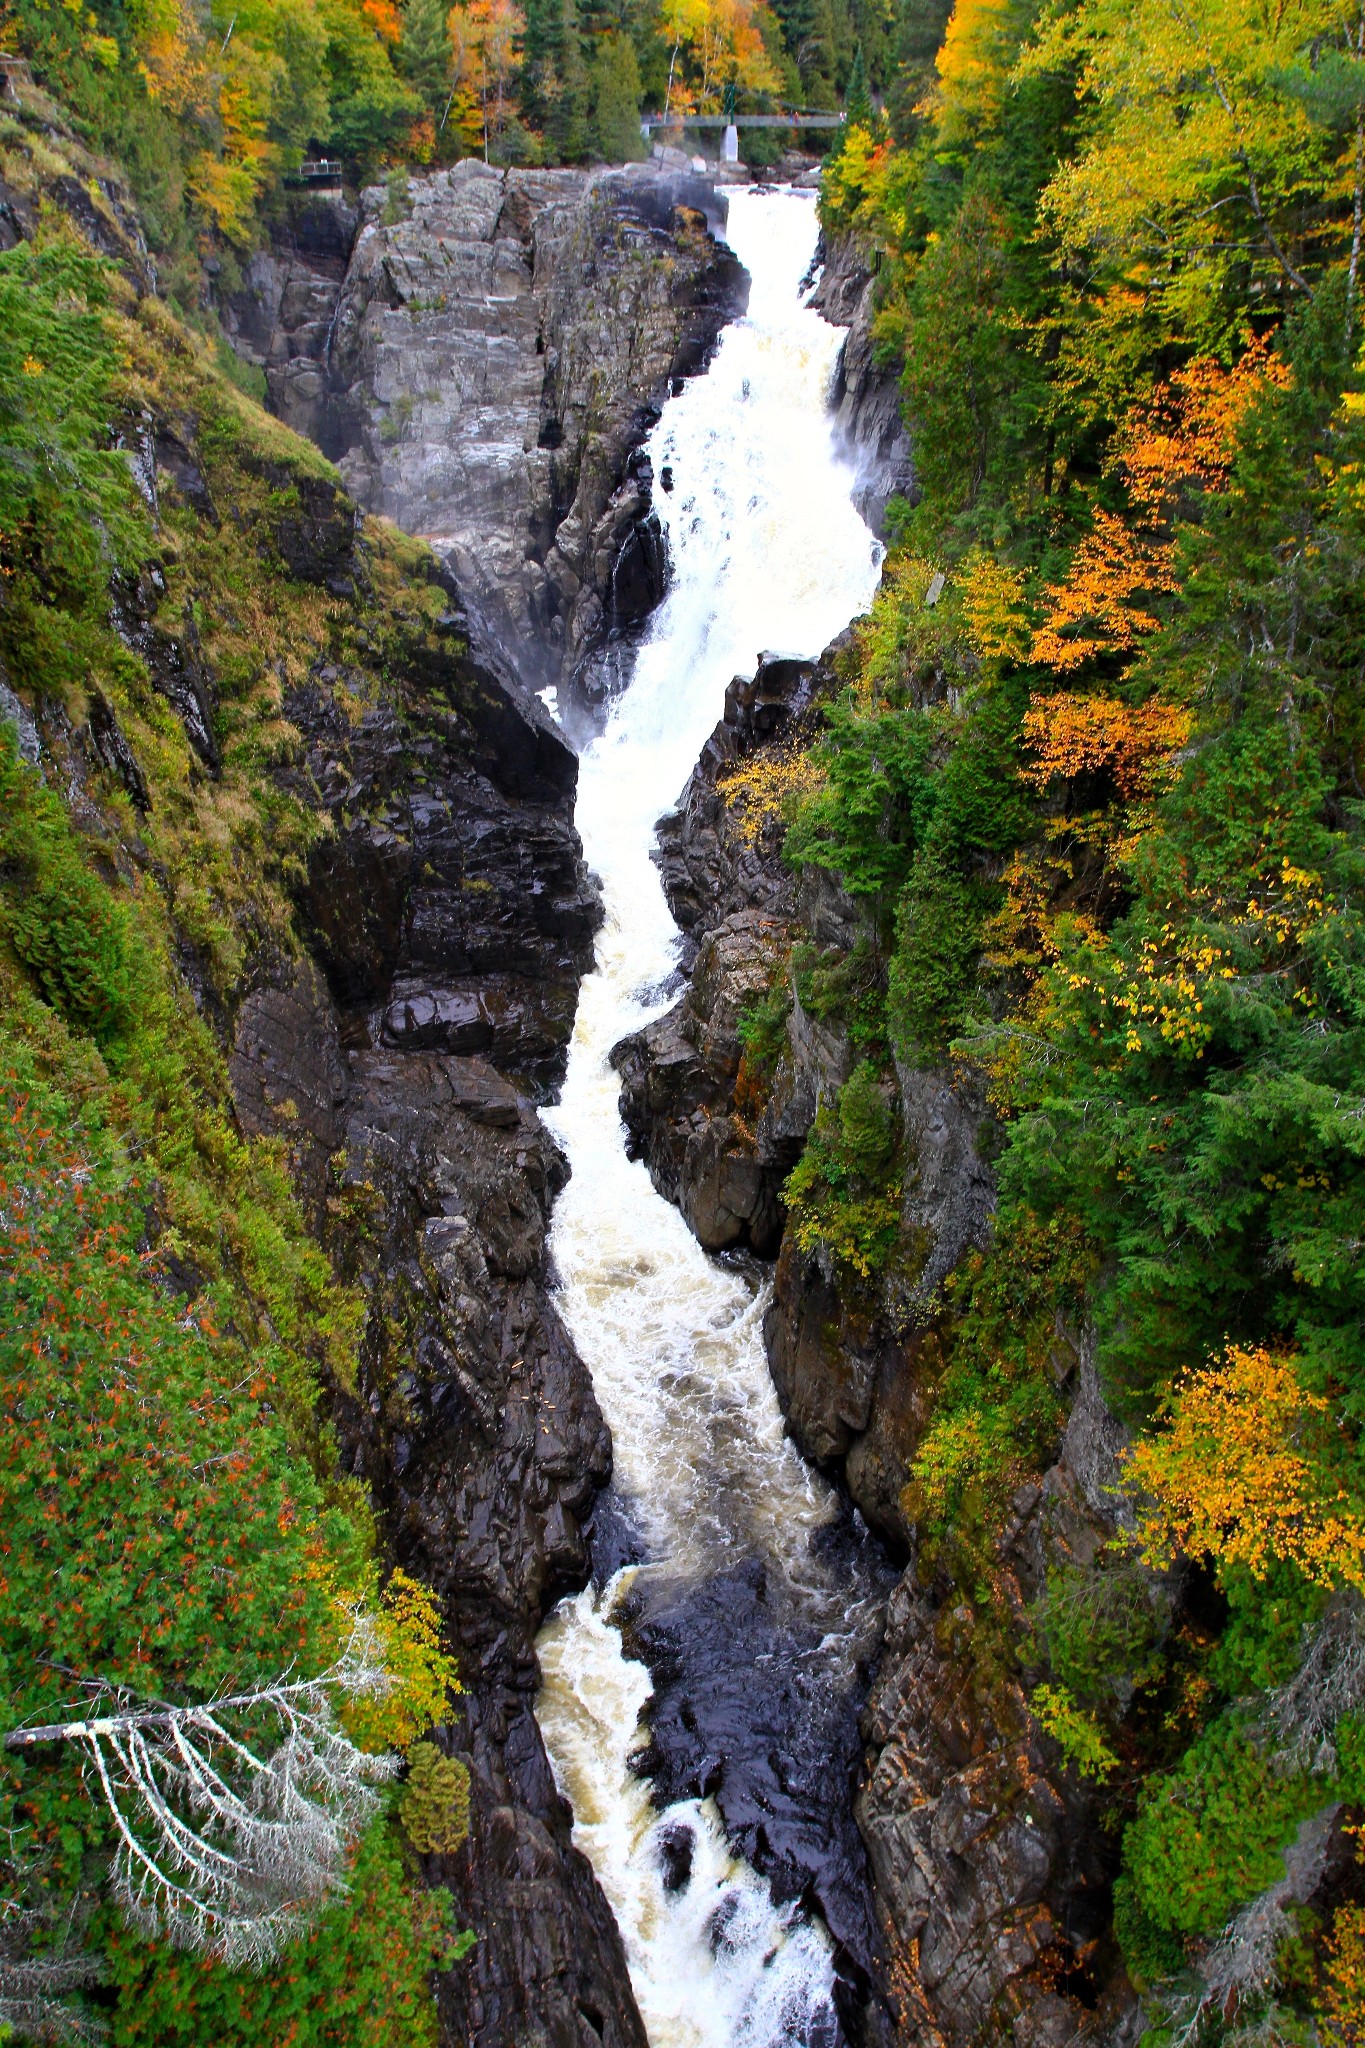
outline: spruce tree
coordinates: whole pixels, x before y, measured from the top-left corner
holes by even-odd
[[[446,0],[407,0],[403,15],[402,34],[398,52],[399,68],[439,123],[450,91],[453,54],[448,32]]]
[[[566,163],[581,161],[588,151],[591,83],[584,57],[575,0],[561,0],[556,67],[558,90],[547,121],[547,130],[557,158]]]
[[[620,36],[602,44],[594,70],[593,141],[595,149],[609,164],[640,160],[646,153],[640,126],[639,108],[641,85],[635,50],[628,36]]]
[[[856,49],[846,94],[846,125],[850,129],[856,126],[870,131],[873,125],[873,108],[861,41]]]

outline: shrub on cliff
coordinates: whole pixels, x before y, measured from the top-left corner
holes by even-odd
[[[840,1090],[835,1103],[822,1105],[802,1158],[785,1183],[784,1195],[797,1244],[804,1253],[822,1249],[851,1282],[865,1282],[885,1266],[898,1240],[901,1179],[895,1167],[896,1135],[884,1091],[872,1064],[864,1060]]]

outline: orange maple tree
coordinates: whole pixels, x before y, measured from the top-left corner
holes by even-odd
[[[1135,532],[1116,515],[1097,508],[1092,530],[1079,544],[1064,582],[1046,588],[1051,607],[1033,637],[1031,660],[1066,674],[1096,657],[1133,652],[1141,637],[1157,629],[1159,617],[1135,601],[1143,593],[1171,592],[1176,588],[1172,545]]]
[[[1082,772],[1109,769],[1124,797],[1135,799],[1150,795],[1169,756],[1188,739],[1193,719],[1186,709],[1155,700],[1135,707],[1114,698],[1061,693],[1046,696],[1034,693],[1023,724],[1024,737],[1035,758],[1021,765],[1021,778],[1041,789],[1056,776],[1069,779]]]
[[[1210,356],[1197,358],[1173,375],[1149,404],[1133,408],[1117,437],[1117,462],[1133,499],[1147,519],[1169,517],[1179,492],[1188,488],[1220,488],[1228,479],[1240,424],[1253,402],[1271,388],[1285,388],[1291,380],[1287,366],[1270,352],[1267,342],[1255,340],[1230,370]]]

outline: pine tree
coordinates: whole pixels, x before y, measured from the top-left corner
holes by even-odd
[[[622,35],[603,44],[594,68],[593,139],[595,148],[610,164],[641,159],[646,153],[639,120],[640,76],[634,48],[629,38]]]
[[[846,124],[850,129],[856,126],[871,131],[873,124],[873,109],[861,41],[856,49],[846,94]]]
[[[440,122],[451,89],[453,66],[453,53],[448,30],[446,0],[407,0],[398,55],[399,66],[405,78],[419,92],[426,107]]]

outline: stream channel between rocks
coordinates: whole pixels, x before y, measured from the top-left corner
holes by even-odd
[[[761,649],[815,656],[873,597],[882,551],[852,505],[853,474],[836,459],[825,397],[842,336],[800,301],[817,235],[813,200],[801,194],[733,193],[728,238],[753,278],[748,315],[725,330],[710,368],[667,403],[648,444],[671,561],[671,587],[636,658],[629,686],[582,757],[576,819],[607,906],[593,973],[584,983],[562,1100],[549,1117],[573,1165],[552,1226],[560,1309],[587,1364],[615,1441],[615,1482],[595,1514],[595,1583],[557,1608],[538,1639],[545,1683],[536,1710],[557,1776],[575,1811],[575,1839],[592,1861],[621,1929],[651,2048],[761,2048],[784,2041],[828,2048],[842,2037],[841,2009],[876,1946],[851,1804],[859,1700],[878,1641],[889,1573],[847,1507],[786,1440],[761,1341],[769,1281],[752,1260],[708,1257],[624,1149],[610,1047],[664,1008],[676,989],[678,939],[650,854],[656,820],[676,800],[737,672],[752,673]]]

